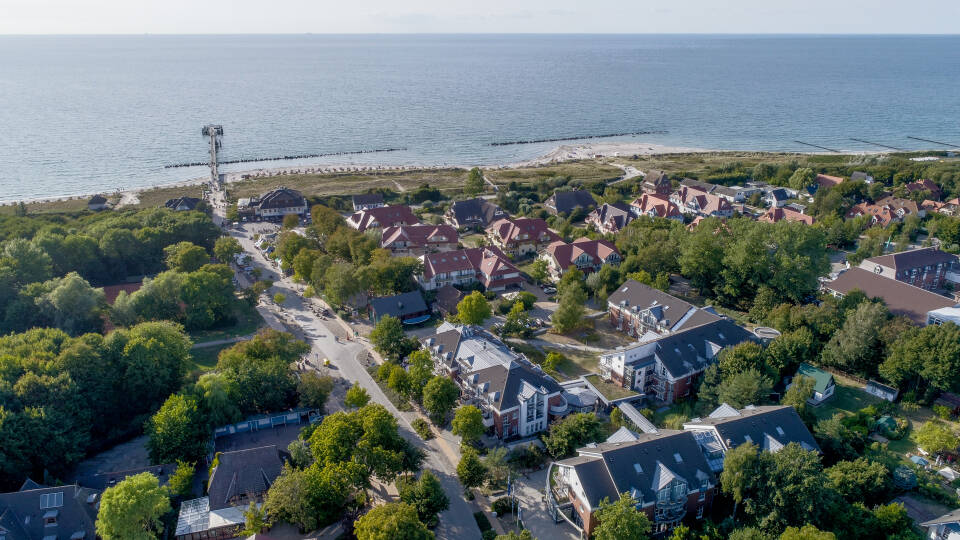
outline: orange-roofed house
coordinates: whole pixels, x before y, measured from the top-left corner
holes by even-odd
[[[799,222],[811,225],[815,222],[814,217],[801,213],[789,208],[784,208],[771,208],[764,214],[758,218],[758,221],[770,223],[775,223],[783,220]]]
[[[667,197],[649,194],[643,194],[642,196],[631,203],[631,212],[638,217],[643,215],[668,219],[683,220],[683,216],[678,206]]]
[[[591,240],[587,238],[581,238],[569,243],[558,241],[551,243],[542,253],[541,258],[547,262],[551,276],[555,279],[560,279],[566,270],[573,266],[587,274],[597,271],[605,264],[619,265],[622,259],[621,255],[613,244],[605,240]]]
[[[560,239],[559,235],[552,231],[544,220],[536,218],[517,218],[515,219],[500,219],[489,226],[486,230],[486,235],[490,242],[508,255],[515,257],[520,257],[530,253],[536,253],[553,242]]]
[[[678,191],[671,195],[670,201],[677,205],[681,212],[708,217],[730,218],[733,214],[733,208],[728,201],[716,195],[710,194],[704,191],[686,186],[682,186]]]
[[[822,188],[828,188],[833,187],[842,183],[846,180],[841,177],[834,176],[822,174],[818,174],[815,179],[815,182]]]

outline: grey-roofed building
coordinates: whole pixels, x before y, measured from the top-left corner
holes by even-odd
[[[920,523],[920,526],[927,528],[927,538],[934,540],[960,540],[960,508],[949,513],[934,519]]]
[[[585,222],[594,226],[598,232],[605,234],[616,234],[625,228],[634,218],[634,216],[629,206],[623,203],[612,203],[599,206],[588,215]]]
[[[683,329],[665,336],[647,336],[637,343],[627,347],[620,347],[608,353],[600,355],[598,369],[602,377],[624,387],[638,391],[663,403],[670,403],[691,393],[696,379],[716,358],[720,351],[746,341],[757,341],[756,336],[725,318],[718,318],[713,321]]]
[[[618,407],[623,414],[636,428],[645,433],[656,433],[658,430],[654,424],[640,413],[633,405],[627,402],[623,402],[618,405]]]
[[[430,311],[426,304],[420,291],[418,290],[391,296],[371,299],[369,308],[372,322],[376,324],[383,316],[388,315],[399,319],[405,324],[417,324],[429,319]]]
[[[647,171],[644,175],[641,187],[644,193],[663,196],[668,196],[672,190],[672,185],[666,173],[661,170],[652,169]]]
[[[276,189],[269,191],[261,196],[238,200],[238,212],[243,217],[265,220],[278,221],[288,214],[293,214],[304,216],[308,214],[309,206],[305,198],[299,191],[280,186]]]
[[[385,201],[383,195],[380,193],[368,193],[366,194],[352,195],[352,204],[354,212],[358,212],[362,210],[373,208],[377,208],[385,206]]]
[[[531,436],[548,428],[550,420],[568,413],[567,404],[559,384],[537,366],[522,358],[517,358],[505,364],[497,364],[465,374],[461,379],[465,398],[474,402],[484,413],[485,425],[492,425],[500,438],[525,437]]]
[[[287,459],[287,453],[274,445],[244,450],[219,453],[216,466],[212,470],[208,485],[209,506],[211,510],[240,506],[245,508],[251,501],[259,501],[280,474]]]
[[[193,197],[187,197],[186,196],[166,200],[164,207],[176,211],[187,211],[196,210],[201,200],[201,199]]]
[[[92,540],[96,538],[95,522],[98,510],[100,491],[75,485],[48,487],[29,481],[24,484],[20,491],[0,494],[0,538],[7,540],[48,540],[53,539]]]
[[[953,308],[958,306],[958,302],[954,300],[894,279],[890,279],[859,267],[854,267],[843,272],[833,281],[822,283],[821,288],[837,297],[841,298],[855,290],[859,290],[871,298],[880,298],[885,302],[891,313],[908,317],[920,326],[930,324],[930,313],[945,308]]]
[[[81,476],[76,479],[76,483],[81,486],[101,491],[113,486],[127,478],[147,471],[157,477],[161,486],[166,485],[169,477],[177,468],[177,463],[171,463],[121,471],[99,472],[92,474]]]
[[[544,207],[551,213],[555,215],[560,214],[568,214],[578,209],[588,210],[597,206],[596,201],[590,192],[585,190],[574,190],[572,191],[566,191],[556,192],[544,202]]]
[[[719,472],[723,467],[723,460],[726,452],[742,444],[749,442],[756,444],[761,451],[776,452],[791,443],[796,443],[805,449],[820,452],[819,446],[792,406],[751,406],[738,410],[724,403],[708,417],[693,419],[683,425],[683,429],[693,433],[712,471]]]
[[[620,427],[619,429],[607,438],[605,442],[609,443],[626,442],[630,442],[638,440],[640,436],[640,434],[625,427]]]
[[[960,269],[960,258],[956,255],[945,252],[935,247],[926,247],[864,259],[858,267],[887,278],[899,281],[925,289],[935,289],[943,287],[948,272]]]
[[[786,205],[789,199],[793,198],[791,194],[784,188],[777,188],[766,192],[763,198],[765,203],[774,208],[778,208]]]
[[[622,493],[629,493],[638,503],[638,509],[647,515],[654,527],[653,534],[666,533],[686,519],[692,520],[701,519],[711,508],[716,479],[691,432],[663,430],[656,433],[638,434],[636,440],[624,442],[610,442],[579,449],[578,456],[553,463],[548,472],[553,481],[548,487],[548,508],[553,515],[567,520],[587,537],[594,532],[596,524],[594,513],[604,499],[618,500]]]
[[[873,177],[862,171],[856,171],[851,174],[850,179],[852,181],[863,181],[868,184],[873,183],[874,179]]]
[[[457,314],[457,304],[466,296],[463,292],[451,285],[444,285],[436,290],[436,295],[433,306],[434,310],[445,316]]]
[[[87,205],[89,210],[97,211],[102,210],[108,208],[108,202],[107,198],[102,195],[98,194],[91,197],[88,201]]]
[[[508,213],[503,210],[497,205],[485,199],[479,198],[453,202],[443,216],[450,225],[462,230],[481,230],[498,220],[509,217]]]
[[[639,338],[650,333],[663,335],[716,320],[720,317],[708,311],[700,309],[685,301],[632,279],[627,281],[608,297],[608,310],[611,325],[623,332]]]

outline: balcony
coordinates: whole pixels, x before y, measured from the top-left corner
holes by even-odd
[[[686,498],[674,498],[656,502],[655,517],[655,522],[675,522],[683,519],[686,513]]]
[[[568,408],[568,404],[564,398],[562,404],[550,405],[549,414],[558,416],[566,414]]]

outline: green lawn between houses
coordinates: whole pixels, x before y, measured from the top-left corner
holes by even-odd
[[[592,374],[584,377],[587,381],[603,395],[603,397],[609,401],[626,398],[639,395],[638,393],[603,380],[596,374]]]

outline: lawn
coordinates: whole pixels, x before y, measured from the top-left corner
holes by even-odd
[[[563,355],[565,359],[556,366],[556,370],[561,380],[569,380],[590,373],[596,372],[598,361],[598,355],[573,349],[563,349],[545,346],[544,351],[548,353],[553,352]]]
[[[639,394],[631,390],[619,386],[601,379],[599,375],[593,374],[584,377],[594,388],[602,394],[605,399],[609,401],[638,396]]]
[[[199,331],[191,332],[190,337],[194,343],[201,343],[220,340],[249,335],[254,333],[265,324],[262,317],[256,309],[237,297],[234,302],[234,312],[237,322],[233,325],[225,327]]]
[[[262,178],[256,178],[228,184],[227,189],[231,200],[258,195],[281,186],[298,190],[307,197],[364,193],[369,189],[386,187],[395,191],[412,190],[425,183],[444,191],[449,191],[451,195],[462,192],[467,175],[467,169],[441,168],[409,171],[382,171],[365,173],[361,172],[316,174],[302,174],[280,175]]]
[[[219,353],[235,344],[231,343],[229,344],[218,345],[207,347],[203,347],[191,349],[191,361],[188,367],[188,372],[195,372],[193,371],[205,372],[213,370],[217,363]]]
[[[819,420],[831,417],[838,412],[845,412],[850,414],[854,414],[859,410],[882,401],[880,398],[868,394],[860,388],[846,385],[835,377],[838,383],[836,387],[835,394],[828,401],[817,407],[810,407]]]

